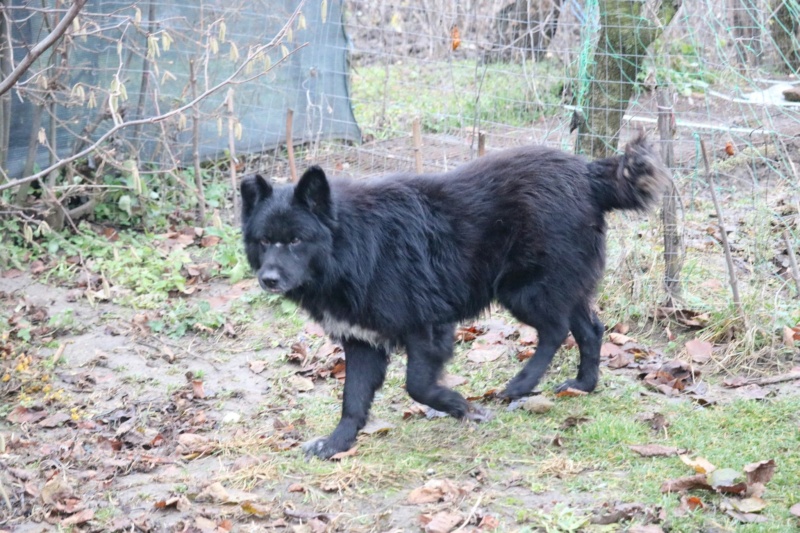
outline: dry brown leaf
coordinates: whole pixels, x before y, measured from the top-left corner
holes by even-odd
[[[526,325],[522,325],[519,329],[519,336],[517,340],[517,344],[524,346],[532,346],[538,344],[538,335],[537,331],[533,328]]]
[[[193,379],[191,382],[193,395],[195,398],[204,399],[206,396],[203,385],[203,380]]]
[[[306,392],[314,389],[314,384],[312,380],[306,377],[301,376],[297,375],[292,375],[288,380],[291,386],[299,392]]]
[[[78,525],[88,522],[94,518],[94,511],[91,509],[84,509],[60,521],[59,526],[66,527]]]
[[[11,411],[6,417],[7,421],[18,424],[29,423],[35,423],[47,417],[48,415],[47,411],[42,408],[29,408],[21,406],[18,406]]]
[[[630,445],[629,448],[643,457],[667,457],[680,454],[685,451],[677,448],[678,447],[667,446],[656,444],[647,444],[645,445]]]
[[[439,380],[439,384],[448,388],[453,388],[464,384],[469,381],[464,377],[452,374],[446,374]]]
[[[685,342],[686,350],[693,362],[700,364],[708,362],[711,358],[713,354],[713,345],[709,342],[696,339]]]
[[[767,522],[768,518],[764,516],[758,514],[750,513],[742,513],[732,510],[727,510],[726,513],[733,518],[743,523],[760,523]]]
[[[775,470],[775,463],[773,459],[747,464],[744,468],[748,485],[751,484],[758,483],[765,484],[771,480]]]
[[[601,349],[600,353],[602,357],[610,358],[624,353],[620,347],[613,343],[609,342],[606,342],[601,345]]]
[[[609,340],[613,343],[620,346],[625,344],[629,342],[637,342],[635,339],[626,335],[621,333],[612,332],[608,334]]]
[[[248,362],[249,369],[255,374],[259,374],[264,371],[267,365],[267,361],[259,360],[253,360]]]
[[[290,493],[304,493],[306,492],[306,488],[302,485],[298,483],[293,483],[288,487],[287,491]]]
[[[461,515],[457,513],[446,511],[442,511],[432,515],[424,515],[420,516],[420,521],[423,525],[423,530],[427,533],[448,533],[454,530],[461,523],[463,519]]]
[[[693,489],[699,489],[712,490],[712,487],[708,484],[706,474],[695,474],[697,475],[683,477],[665,481],[662,485],[660,490],[663,493],[682,492]]]
[[[478,525],[478,529],[491,531],[499,527],[500,523],[498,519],[492,515],[484,515],[481,519]]]
[[[480,347],[471,349],[467,355],[467,359],[475,363],[484,363],[494,361],[506,354],[508,348],[504,345],[480,345]]]
[[[358,446],[354,446],[348,450],[341,452],[337,453],[330,457],[330,459],[335,461],[354,456],[357,452]]]
[[[739,500],[735,499],[731,499],[729,503],[735,510],[744,513],[758,513],[767,507],[766,501],[759,497],[750,497]]]
[[[407,499],[408,503],[413,504],[422,504],[433,503],[441,501],[452,501],[458,497],[461,493],[460,489],[451,481],[447,479],[433,479],[428,481],[421,487],[416,488],[411,491]]]
[[[685,495],[681,497],[680,504],[681,509],[689,511],[693,511],[699,509],[703,509],[705,506],[703,502],[699,497],[693,496],[687,496]]]
[[[620,350],[617,354],[610,358],[607,364],[609,369],[619,369],[627,367],[631,364],[635,362],[635,356],[631,353]]]
[[[565,390],[559,392],[555,395],[557,398],[574,397],[586,396],[589,393],[576,389],[570,387]]]
[[[625,335],[625,334],[629,333],[630,327],[627,323],[623,322],[619,323],[617,323],[612,329],[613,332]]]
[[[385,421],[379,419],[375,419],[369,421],[360,431],[360,433],[370,435],[379,434],[384,434],[389,432],[390,430],[395,429],[395,425]]]
[[[240,506],[245,513],[259,517],[268,517],[270,514],[270,510],[265,506],[248,501],[247,502],[243,502]]]

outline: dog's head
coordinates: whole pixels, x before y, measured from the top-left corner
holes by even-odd
[[[321,264],[331,254],[335,216],[331,199],[331,192],[324,170],[312,165],[295,185],[273,186],[259,174],[244,177],[241,184],[243,236],[248,260],[262,288],[270,292],[283,294],[302,287],[314,280]]]

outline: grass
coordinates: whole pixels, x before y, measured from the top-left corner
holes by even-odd
[[[473,61],[455,60],[447,64],[437,63],[420,63],[411,60],[394,62],[391,66],[376,65],[357,67],[352,75],[352,96],[354,112],[358,123],[363,126],[364,132],[379,138],[410,132],[412,119],[419,116],[425,132],[444,132],[492,124],[523,126],[531,123],[541,116],[559,113],[563,73],[550,63],[537,63],[526,66],[500,63],[477,66]]]
[[[404,368],[395,360],[388,381],[373,407],[373,416],[396,425],[384,436],[361,436],[358,457],[337,463],[304,460],[297,449],[279,453],[260,447],[256,438],[241,446],[229,445],[226,452],[235,455],[243,453],[268,458],[251,476],[240,473],[237,480],[251,490],[261,485],[279,489],[287,477],[316,491],[317,507],[325,507],[340,492],[346,497],[380,497],[403,501],[409,490],[432,478],[450,478],[461,484],[470,480],[475,472],[482,472],[488,508],[527,506],[536,494],[554,494],[569,506],[556,509],[545,504],[538,513],[511,513],[519,523],[506,522],[504,527],[520,526],[541,527],[542,523],[566,524],[579,521],[604,502],[626,502],[664,508],[672,531],[697,531],[717,524],[743,531],[782,531],[796,524],[787,509],[800,498],[792,465],[800,461],[797,425],[800,420],[800,396],[784,396],[764,402],[733,400],[702,409],[689,402],[677,402],[655,395],[642,396],[642,387],[625,377],[605,374],[602,392],[585,397],[556,400],[553,410],[539,416],[520,410],[506,412],[500,404],[490,404],[497,416],[490,422],[477,426],[448,419],[401,419],[402,410],[411,403],[400,386]],[[716,508],[724,498],[711,492],[695,492],[707,506],[705,511],[678,517],[679,496],[660,493],[663,481],[695,473],[677,458],[641,458],[628,445],[654,443],[688,449],[691,456],[702,456],[721,468],[741,469],[748,463],[774,458],[778,464],[776,475],[767,485],[767,525],[740,526]],[[311,395],[300,395],[290,417],[304,421],[301,437],[308,438],[331,431],[339,415],[341,385],[332,381]],[[636,416],[655,411],[663,413],[671,423],[666,433],[656,434]],[[496,374],[504,374],[508,361],[475,368],[469,375],[471,386],[480,389],[500,385],[500,381],[485,383],[480,376],[487,366],[498,366]],[[516,473],[524,482],[510,493],[503,486]],[[588,420],[566,430],[561,426],[568,417],[581,417]],[[555,434],[561,434],[562,447],[551,445]],[[333,483],[339,487],[334,495],[323,489]],[[474,502],[476,494],[467,494],[465,508]]]

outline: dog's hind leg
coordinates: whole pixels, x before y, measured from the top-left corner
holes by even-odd
[[[534,355],[499,395],[505,398],[515,399],[530,394],[538,384],[549,366],[555,354],[568,334],[568,313],[563,311],[560,299],[548,289],[549,283],[540,282],[518,288],[506,287],[505,290],[498,291],[499,300],[508,308],[517,319],[537,329],[539,342]]]
[[[346,372],[341,420],[329,437],[315,440],[304,445],[305,452],[326,459],[340,452],[347,451],[355,442],[358,432],[366,423],[375,392],[383,385],[388,364],[388,355],[386,349],[355,340],[344,340],[343,345],[345,353]]]
[[[570,317],[570,328],[580,350],[580,360],[577,377],[566,381],[556,388],[557,392],[571,388],[587,392],[593,391],[597,384],[599,376],[599,370],[600,352],[604,327],[602,323],[587,301],[583,301],[575,306]]]
[[[416,401],[438,411],[444,412],[458,419],[469,418],[476,420],[482,420],[488,413],[477,411],[458,393],[438,383],[445,362],[453,356],[454,324],[446,324],[427,327],[408,335],[405,340],[408,357],[406,389],[410,396]]]

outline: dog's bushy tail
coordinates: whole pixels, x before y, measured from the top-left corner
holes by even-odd
[[[670,175],[661,158],[652,145],[648,143],[644,134],[640,134],[637,138],[628,143],[622,155],[596,160],[588,164],[592,190],[595,201],[604,212],[619,209],[646,210],[658,200],[670,181]]]

